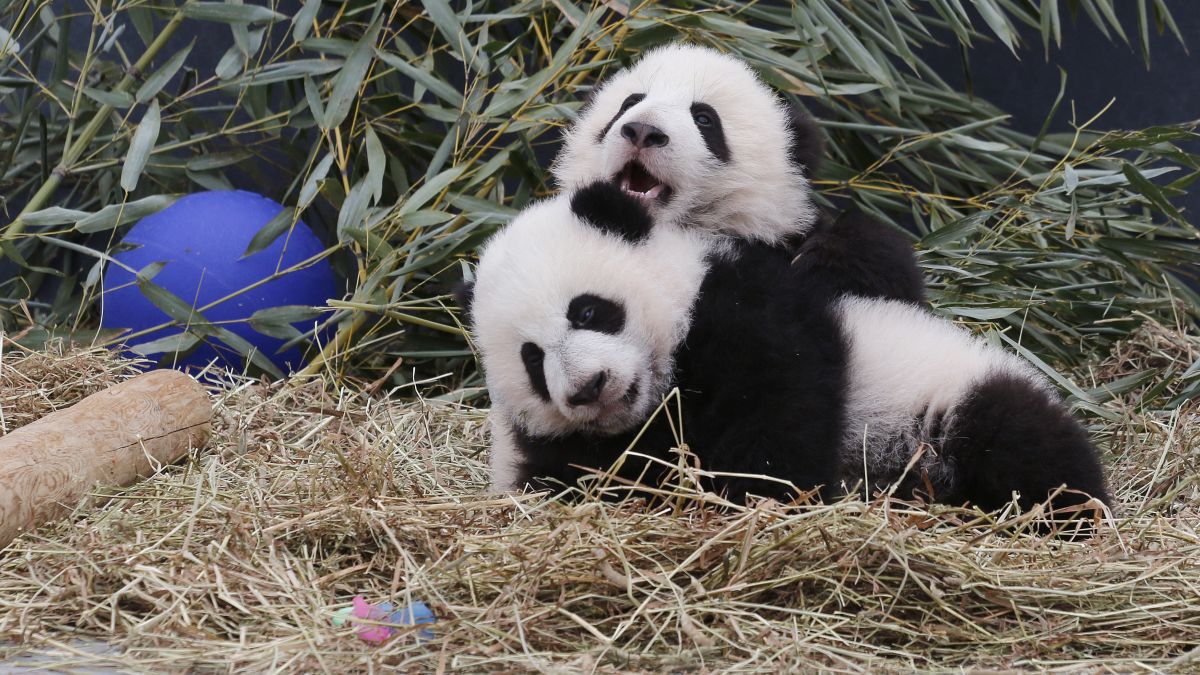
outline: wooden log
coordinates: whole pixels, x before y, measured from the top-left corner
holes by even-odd
[[[190,448],[202,446],[211,432],[212,403],[205,389],[191,377],[175,370],[157,370],[141,375],[90,396],[70,407],[50,414],[0,438],[0,548],[24,532],[72,513],[96,486],[126,486],[183,457]]]

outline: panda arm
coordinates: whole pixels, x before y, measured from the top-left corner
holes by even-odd
[[[801,288],[801,292],[825,291],[835,296],[848,293],[870,298],[894,299],[921,305],[925,300],[925,284],[911,242],[903,235],[886,224],[860,211],[848,211],[832,222],[825,220],[804,241],[798,249],[795,265],[806,288]]]
[[[821,486],[823,495],[830,496],[837,474],[837,456],[845,366],[845,348],[833,315],[821,300],[778,290],[786,280],[788,259],[768,249],[748,246],[736,261],[715,264],[704,282],[681,370],[681,389],[695,392],[684,404],[693,403],[685,435],[706,469],[718,472],[767,475],[793,483],[801,491]],[[781,484],[748,478],[716,478],[714,487],[739,501],[749,493],[782,498],[795,494]]]

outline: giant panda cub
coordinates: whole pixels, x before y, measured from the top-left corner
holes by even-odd
[[[837,495],[843,485],[867,484],[872,490],[897,483],[898,495],[998,509],[1016,493],[1023,508],[1044,500],[1063,484],[1069,488],[1052,506],[1080,505],[1090,495],[1108,502],[1096,451],[1043,378],[1021,360],[906,302],[795,292],[798,281],[786,248],[757,241],[719,237],[671,221],[656,223],[643,203],[610,182],[601,182],[528,208],[484,246],[467,308],[493,403],[491,465],[494,490],[570,485],[590,471],[608,469],[628,447],[671,464],[670,450],[684,440],[707,472],[720,473],[706,487],[740,501],[750,494],[786,499],[816,488],[824,498]],[[669,390],[677,386],[681,395],[683,440],[661,413],[642,429]],[[627,460],[618,474],[627,481],[661,481],[664,470]]]
[[[790,245],[805,289],[923,302],[925,288],[910,242],[889,227],[859,212],[848,212],[835,220],[815,206],[809,181],[815,174],[822,156],[822,135],[806,113],[783,102],[743,61],[708,48],[684,44],[672,44],[648,52],[634,64],[599,85],[568,132],[552,170],[560,187],[571,191],[599,180],[610,181],[643,203],[659,222],[677,222],[755,242]]]

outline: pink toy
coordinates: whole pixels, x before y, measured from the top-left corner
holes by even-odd
[[[353,596],[351,607],[344,608],[335,613],[333,620],[334,626],[344,626],[347,620],[360,619],[372,622],[383,622],[399,625],[432,624],[436,620],[431,610],[422,602],[418,601],[397,611],[391,602],[384,602],[377,605],[366,602],[362,596]],[[360,639],[377,644],[386,641],[398,632],[397,626],[387,625],[361,624],[356,633]],[[417,632],[419,641],[433,639],[433,631],[424,629]]]

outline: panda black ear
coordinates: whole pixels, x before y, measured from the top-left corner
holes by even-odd
[[[647,239],[653,226],[653,219],[649,212],[641,202],[610,182],[599,181],[577,190],[571,197],[571,210],[577,217],[600,230],[614,234],[634,244]]]
[[[793,164],[803,169],[806,178],[812,179],[818,173],[823,157],[824,141],[823,136],[818,126],[810,115],[798,104],[788,104],[789,111],[788,120],[788,125],[792,135],[792,142],[789,151],[789,158]]]
[[[454,295],[458,304],[465,314],[469,316],[471,312],[474,296],[474,281],[462,281],[454,288]]]

